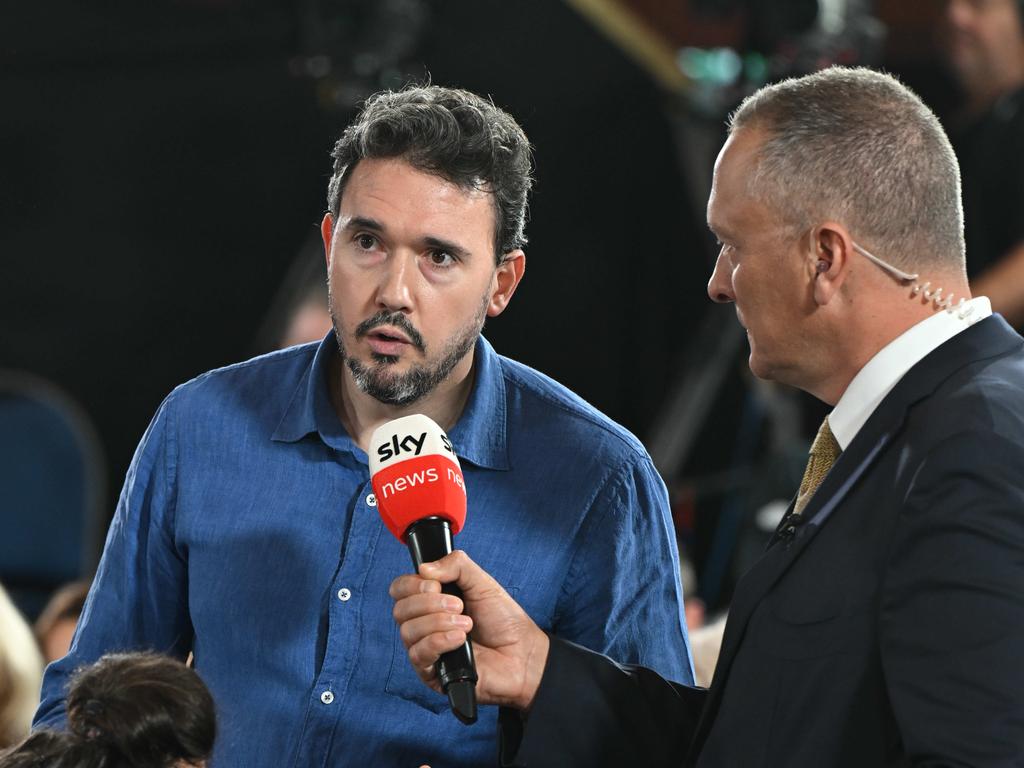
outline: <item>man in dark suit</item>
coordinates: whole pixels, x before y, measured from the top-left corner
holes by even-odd
[[[540,632],[497,583],[460,552],[392,584],[395,612],[411,661],[425,682],[437,688],[432,661],[465,638],[452,620],[463,608],[473,619],[481,699],[502,705],[502,762],[519,766],[850,766],[1024,766],[1024,341],[980,298],[971,299],[966,278],[958,168],[948,141],[931,111],[893,78],[869,71],[836,68],[762,89],[737,110],[715,169],[707,218],[722,247],[708,290],[714,301],[733,302],[750,341],[750,367],[756,375],[802,388],[835,407],[817,434],[802,486],[767,551],[737,587],[715,676],[709,692],[673,684],[642,668],[624,666]],[[465,603],[439,595],[440,582],[459,581]]]

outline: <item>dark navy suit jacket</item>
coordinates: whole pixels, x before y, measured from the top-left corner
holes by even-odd
[[[951,338],[912,368],[890,392],[848,446],[805,510],[806,524],[793,538],[776,541],[737,586],[714,679],[709,692],[673,684],[644,669],[622,664],[554,639],[548,667],[524,730],[515,714],[502,712],[502,761],[515,766],[696,766],[700,768],[932,766],[1024,766],[1024,340],[996,315]]]

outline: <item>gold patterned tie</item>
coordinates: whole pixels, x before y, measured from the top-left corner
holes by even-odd
[[[800,514],[803,510],[841,453],[841,449],[831,430],[826,416],[813,442],[809,453],[809,457],[793,510],[793,514]]]

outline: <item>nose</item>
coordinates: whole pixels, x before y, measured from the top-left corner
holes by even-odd
[[[719,303],[728,303],[734,301],[731,279],[731,268],[727,259],[720,252],[708,285],[708,294],[712,301]]]
[[[409,312],[412,307],[412,296],[411,283],[415,278],[415,267],[413,259],[399,252],[390,255],[386,261],[381,276],[376,298],[379,308],[391,312],[400,311]]]

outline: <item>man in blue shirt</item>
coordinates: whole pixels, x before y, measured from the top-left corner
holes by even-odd
[[[131,464],[99,569],[69,655],[48,668],[37,726],[62,722],[64,685],[71,670],[111,650],[150,648],[184,658],[189,652],[217,702],[220,731],[213,764],[220,766],[474,766],[493,762],[496,710],[484,707],[477,725],[465,727],[450,714],[446,698],[423,687],[411,669],[391,613],[388,584],[411,567],[406,549],[387,534],[375,508],[365,449],[376,426],[409,413],[425,413],[447,430],[462,464],[468,492],[467,523],[457,542],[496,575],[540,626],[570,640],[655,669],[672,679],[691,680],[675,542],[663,484],[639,441],[561,386],[529,368],[497,355],[480,334],[485,319],[502,313],[524,273],[523,232],[530,179],[529,144],[512,117],[468,92],[430,86],[374,96],[338,142],[322,231],[327,257],[333,330],[321,344],[296,347],[206,374],[178,388],[162,403]]]

